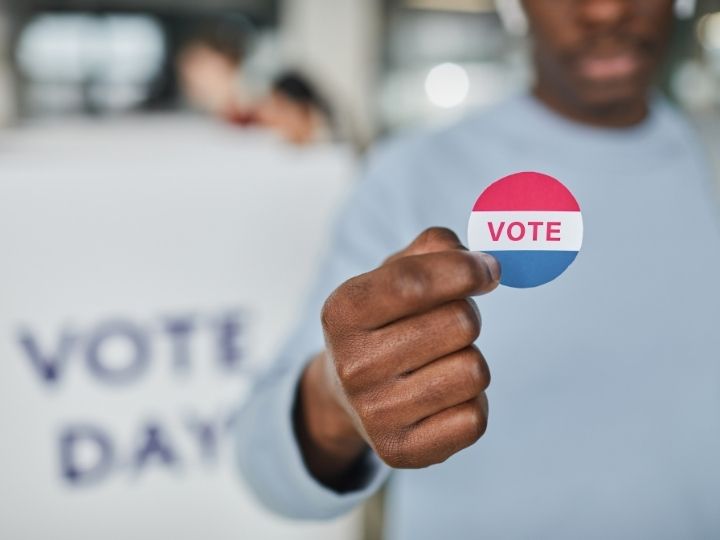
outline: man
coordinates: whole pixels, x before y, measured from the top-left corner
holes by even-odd
[[[197,31],[189,37],[182,47],[176,59],[176,67],[182,92],[188,103],[199,110],[237,124],[246,124],[253,121],[253,115],[248,102],[247,89],[243,87],[242,74],[242,64],[246,38],[244,24],[226,20],[210,20],[202,23]]]
[[[332,115],[331,108],[312,83],[306,76],[294,71],[288,71],[280,74],[273,82],[270,93],[257,104],[255,111],[256,121],[260,124],[274,131],[289,143],[301,146],[318,142],[331,137]]]
[[[720,538],[720,287],[720,235],[712,198],[712,177],[697,140],[682,118],[650,88],[672,27],[672,0],[527,0],[524,5],[532,27],[537,80],[531,96],[517,98],[491,111],[473,115],[444,132],[397,143],[375,156],[364,182],[342,218],[332,252],[301,325],[270,378],[259,389],[242,415],[238,458],[244,474],[265,504],[288,516],[325,519],[345,512],[373,494],[395,468],[389,489],[387,535],[390,539],[484,538],[621,539]],[[542,171],[561,179],[579,199],[585,222],[585,243],[577,261],[557,281],[533,290],[496,289],[501,270],[491,257],[465,251],[453,231],[463,231],[474,200],[490,181],[523,169]],[[480,315],[468,297],[487,294],[477,300],[483,314],[482,337]],[[493,411],[490,431],[476,444],[488,424],[488,397]]]

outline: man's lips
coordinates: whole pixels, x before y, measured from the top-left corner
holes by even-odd
[[[580,59],[579,68],[581,75],[588,79],[599,80],[626,78],[633,75],[640,69],[641,63],[640,59],[636,53],[625,52],[608,56],[586,56]]]

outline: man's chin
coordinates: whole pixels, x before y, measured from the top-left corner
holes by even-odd
[[[601,119],[609,117],[621,117],[632,114],[645,109],[647,101],[647,85],[639,85],[633,81],[609,81],[601,83],[594,82],[590,84],[583,84],[581,93],[577,96],[580,106],[592,116]]]

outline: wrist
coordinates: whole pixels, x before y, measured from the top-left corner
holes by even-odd
[[[327,452],[343,457],[355,457],[365,449],[366,445],[364,440],[356,428],[351,417],[342,403],[341,389],[330,373],[333,366],[329,365],[324,352],[313,359],[304,372],[300,385],[300,398],[307,430],[314,443]]]
[[[299,382],[295,416],[296,431],[306,464],[312,473],[322,482],[337,488],[343,478],[369,447],[358,431],[341,401],[340,390],[331,376],[324,353],[320,353],[308,364]]]

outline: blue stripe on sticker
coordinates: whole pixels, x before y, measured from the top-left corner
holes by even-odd
[[[517,251],[486,251],[500,262],[502,270],[501,284],[515,288],[528,288],[540,286],[553,280],[565,271],[577,256],[578,252],[572,251],[533,251],[521,250]]]

